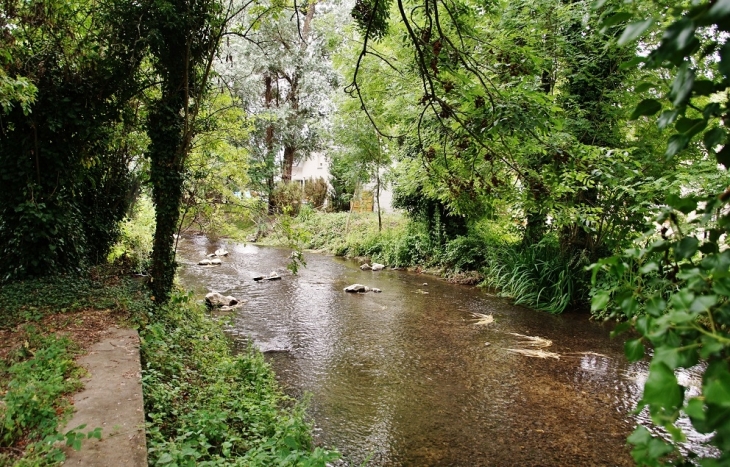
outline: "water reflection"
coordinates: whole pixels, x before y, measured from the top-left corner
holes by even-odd
[[[267,354],[286,390],[295,395],[311,392],[310,412],[317,426],[315,432],[318,443],[337,447],[346,457],[339,465],[360,465],[367,460],[372,466],[633,465],[625,440],[636,422],[628,416],[639,398],[646,367],[625,362],[622,341],[608,339],[610,328],[576,314],[553,316],[517,307],[474,288],[451,285],[430,277],[397,271],[363,272],[352,262],[306,253],[307,267],[294,277],[286,272],[288,250],[212,242],[196,236],[181,242],[182,282],[201,296],[210,291],[234,295],[246,303],[233,318],[230,332],[243,346],[250,340]],[[551,340],[548,350],[560,358],[534,358],[508,351],[526,344],[525,336]],[[223,246],[231,252],[219,268],[202,268],[195,265],[202,256]],[[341,289],[355,282],[382,289],[382,294],[347,294]],[[491,314],[495,320],[488,325],[475,327],[472,313]],[[277,271],[284,279],[274,282],[253,282],[253,277]]]

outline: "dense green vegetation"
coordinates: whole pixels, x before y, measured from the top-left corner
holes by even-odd
[[[49,291],[67,279],[81,296],[97,286],[86,279],[90,267],[112,260],[127,273],[146,275],[151,293],[142,329],[161,350],[147,360],[159,385],[173,384],[163,376],[171,367],[190,366],[192,377],[183,384],[232,383],[231,394],[248,394],[218,340],[210,375],[195,367],[207,358],[197,346],[187,348],[194,361],[164,339],[193,308],[174,293],[175,235],[188,227],[217,235],[231,230],[224,222],[267,231],[272,213],[284,213],[276,225],[286,244],[372,258],[395,266],[418,265],[460,272],[477,269],[485,283],[531,307],[555,313],[589,304],[594,318],[621,320],[641,336],[626,343],[627,356],[638,360],[652,346],[650,372],[641,406],[648,406],[654,423],[669,432],[668,440],[653,438],[641,428],[630,438],[637,463],[688,463],[676,446],[685,437],[675,422],[683,412],[724,456],[697,461],[708,466],[726,463],[730,454],[730,332],[728,234],[728,114],[730,1],[605,0],[589,1],[355,0],[354,5],[260,0],[6,1],[0,14],[0,300],[10,325],[73,307],[130,307],[124,287],[102,283],[105,290],[87,301],[60,292],[53,301],[11,305],[28,284]],[[151,433],[161,462],[179,455],[221,460],[229,456],[280,455],[279,440],[258,449],[258,435],[227,432],[214,425],[243,407],[210,406],[211,428],[191,435],[188,418],[171,419],[177,387],[156,394],[166,425]],[[295,165],[316,151],[326,151],[331,175],[328,197],[322,182],[292,183]],[[310,206],[343,212],[368,189],[373,192],[378,214],[367,231],[356,214],[314,214]],[[704,364],[703,396],[686,400],[672,370]],[[379,212],[379,194],[388,185],[409,222],[397,224]],[[266,409],[259,429],[276,440],[282,423],[301,429],[300,418],[283,419]],[[285,457],[310,448],[304,438],[281,436],[297,441]],[[269,388],[259,363],[250,363],[256,381]]]
[[[0,420],[0,465],[57,465],[65,458],[56,443],[60,441],[79,448],[86,437],[105,435],[95,427],[58,431],[69,414],[70,405],[64,397],[80,389],[83,372],[73,361],[78,352],[76,343],[40,327],[48,315],[98,310],[123,318],[127,324],[140,326],[144,397],[150,461],[155,465],[192,465],[205,462],[209,465],[320,466],[337,457],[333,452],[313,447],[309,424],[305,421],[303,405],[284,396],[279,390],[272,372],[260,353],[253,350],[234,356],[220,325],[204,312],[204,308],[186,295],[177,292],[170,303],[160,308],[154,305],[138,280],[123,279],[97,271],[96,278],[57,277],[16,282],[0,290],[0,316],[7,327],[25,326],[22,343],[0,362]],[[58,325],[55,331],[63,332],[63,325]]]
[[[83,370],[74,363],[73,343],[67,339],[43,335],[30,325],[26,330],[26,344],[16,350],[5,360],[0,361],[0,385],[4,394],[0,415],[2,422],[0,432],[0,465],[17,465],[21,466],[48,465],[61,462],[65,457],[57,443],[63,441],[68,445],[78,447],[85,437],[99,437],[98,430],[85,433],[75,427],[63,435],[57,431],[59,423],[69,414],[70,405],[64,397],[79,389]],[[13,446],[25,443],[25,450],[13,451]]]

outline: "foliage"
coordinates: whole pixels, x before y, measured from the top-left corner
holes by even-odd
[[[242,110],[234,101],[231,94],[222,90],[221,94],[213,95],[204,101],[202,110],[197,123],[200,129],[194,140],[186,167],[180,223],[182,231],[193,228],[211,235],[220,232],[226,213],[234,213],[240,216],[245,216],[249,206],[243,195],[248,185],[247,169],[248,152],[245,147],[249,129],[243,122],[244,118]]]
[[[607,308],[631,320],[617,330],[633,327],[641,337],[626,342],[626,354],[632,360],[643,358],[645,344],[654,348],[639,410],[647,406],[653,423],[664,428],[670,437],[663,440],[641,426],[629,437],[634,458],[640,465],[688,465],[692,461],[704,466],[726,465],[730,460],[730,399],[727,389],[730,385],[730,313],[728,279],[730,259],[726,236],[730,228],[727,205],[728,191],[717,193],[715,186],[698,183],[669,191],[654,225],[641,242],[621,255],[603,259],[593,266],[594,278],[602,270],[612,279],[614,286],[595,294],[591,303],[595,312]],[[610,12],[639,20],[628,24],[618,42],[632,42],[659,21],[664,29],[660,43],[647,55],[632,60],[650,69],[660,69],[670,77],[665,83],[648,82],[637,87],[651,92],[635,108],[632,118],[644,118],[661,112],[657,122],[660,127],[675,129],[663,153],[666,158],[678,158],[702,133],[705,159],[714,156],[725,174],[730,149],[723,123],[728,117],[727,97],[729,61],[725,36],[730,29],[730,2],[720,1],[662,11],[662,17],[644,18],[642,10]],[[686,438],[676,422],[681,413],[687,414],[697,432],[709,434],[709,443],[718,448],[720,457],[697,459],[691,452],[686,459],[677,446]],[[702,362],[702,396],[687,398],[674,373],[676,368],[692,366]]]
[[[85,434],[80,432],[85,426],[77,427],[64,434],[57,431],[70,413],[70,405],[64,397],[76,391],[81,386],[82,369],[76,365],[73,359],[74,351],[72,343],[66,338],[59,338],[53,335],[45,336],[39,333],[37,329],[29,326],[26,330],[28,340],[5,361],[0,361],[0,386],[4,395],[0,407],[0,446],[24,446],[21,457],[14,459],[9,449],[0,455],[0,464],[27,465],[56,465],[64,460],[64,454],[57,443],[62,440],[67,445],[79,449],[83,438],[100,437],[99,428]]]
[[[114,246],[108,257],[109,262],[116,263],[122,263],[131,271],[142,274],[148,271],[150,254],[152,250],[152,243],[155,227],[154,207],[149,196],[142,194],[135,203],[131,216],[123,221],[121,228],[121,235],[119,240]]]
[[[129,172],[130,152],[124,144],[126,133],[118,128],[135,119],[134,113],[127,112],[137,85],[133,75],[140,60],[133,29],[129,30],[117,10],[118,3],[48,1],[43,3],[8,1],[5,6],[2,22],[3,45],[0,56],[3,107],[0,146],[0,281],[61,272],[78,272],[82,266],[103,261],[118,232],[116,225],[126,211],[131,180]],[[130,43],[119,40],[129,33]]]
[[[133,5],[142,20],[140,27],[144,30],[153,69],[161,79],[159,93],[149,104],[147,131],[150,141],[147,153],[150,163],[150,179],[156,215],[156,226],[151,263],[152,287],[156,300],[163,304],[168,299],[172,289],[176,265],[173,236],[178,230],[186,164],[194,136],[197,132],[196,119],[208,89],[212,63],[228,19],[221,3],[216,0],[187,0],[183,3],[166,0],[154,0],[148,5],[143,4]]]
[[[484,285],[497,288],[502,295],[514,298],[516,303],[554,314],[563,312],[569,305],[579,305],[587,298],[583,295],[587,289],[586,283],[588,279],[583,271],[588,262],[586,257],[581,257],[580,250],[574,257],[567,257],[561,251],[555,239],[546,238],[539,243],[532,245],[511,244],[493,245],[487,254],[487,259],[483,271],[485,278]]]
[[[121,279],[115,274],[110,275],[105,268],[96,268],[91,276],[80,278],[74,275],[57,275],[9,283],[0,288],[0,328],[12,328],[23,322],[38,321],[49,314],[72,312],[87,309],[140,312],[143,308],[140,301],[146,296],[139,281],[127,278]]]
[[[318,209],[323,207],[327,197],[328,188],[327,183],[321,176],[320,178],[305,181],[304,190],[304,195],[309,205]]]
[[[238,465],[321,466],[337,457],[334,453],[313,446],[301,405],[286,409],[293,402],[279,392],[274,375],[261,354],[250,349],[237,356],[232,355],[229,344],[219,325],[204,315],[202,307],[192,302],[190,295],[173,295],[169,304],[157,310],[151,323],[141,333],[146,415],[148,419],[148,442],[150,462],[156,465]]]
[[[280,213],[286,213],[293,216],[297,215],[299,211],[302,202],[303,194],[301,185],[298,183],[286,182],[282,181],[277,184],[272,194],[275,206],[276,206]]]
[[[227,61],[216,68],[227,84],[232,88],[252,123],[249,144],[252,159],[249,170],[252,188],[270,201],[277,178],[287,182],[292,180],[293,163],[307,159],[312,153],[326,148],[328,116],[332,109],[328,98],[330,92],[336,85],[336,77],[332,70],[330,56],[339,39],[328,22],[330,7],[321,8],[316,0],[300,5],[295,2],[260,1],[238,18],[232,26],[223,49]],[[270,204],[272,214],[274,206]]]

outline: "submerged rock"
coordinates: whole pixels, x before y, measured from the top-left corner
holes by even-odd
[[[265,280],[272,281],[277,280],[281,280],[281,276],[275,271],[273,271],[267,276],[257,276],[253,277],[253,280],[257,282]]]
[[[362,284],[353,284],[343,289],[345,292],[354,293],[363,293],[370,292],[379,293],[382,291],[377,288],[371,288]]]
[[[372,271],[379,271],[384,269],[385,267],[385,265],[377,263],[373,263],[371,266]]]
[[[225,307],[232,307],[239,304],[239,301],[235,298],[231,296],[223,296],[222,294],[215,292],[210,292],[205,297],[205,301],[206,305],[212,308]]]

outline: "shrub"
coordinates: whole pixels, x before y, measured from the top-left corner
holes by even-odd
[[[284,213],[288,207],[290,215],[295,216],[298,214],[301,204],[303,192],[300,185],[296,183],[286,182],[281,181],[277,184],[272,193],[272,197],[275,208],[279,213]]]
[[[327,197],[328,188],[327,182],[321,177],[314,180],[306,180],[304,187],[304,194],[310,205],[315,208],[322,208]]]
[[[219,325],[205,315],[202,307],[191,300],[191,295],[173,295],[169,304],[155,311],[154,322],[141,332],[146,414],[150,423],[148,427],[148,443],[151,465],[204,465],[289,466],[322,466],[337,457],[335,453],[312,446],[310,427],[305,421],[302,404],[295,404],[293,409],[284,409],[294,402],[279,391],[274,374],[259,352],[251,349],[240,355],[233,355],[228,342]]]

